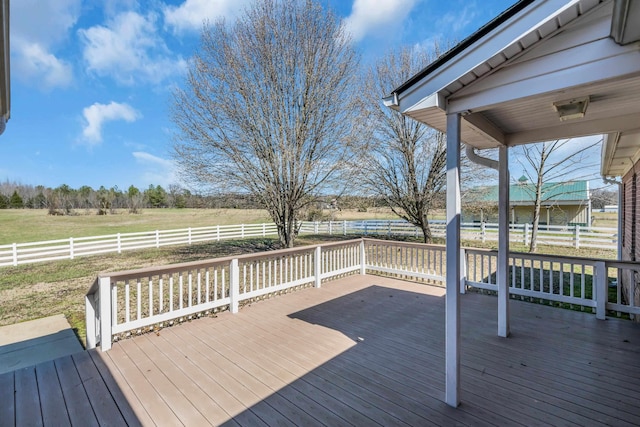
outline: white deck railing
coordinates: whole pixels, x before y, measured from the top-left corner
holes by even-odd
[[[416,279],[428,283],[444,283],[446,275],[446,255],[444,246],[376,240],[364,238],[327,244],[128,271],[101,274],[86,295],[87,347],[93,349],[99,342],[103,350],[109,350],[114,335],[132,332],[145,332],[169,322],[189,320],[215,309],[227,308],[234,314],[243,302],[300,286],[321,286],[322,281],[357,273],[369,273]],[[632,286],[623,289],[617,277],[626,274],[636,278],[640,273],[640,264],[636,263],[516,253],[510,253],[510,293],[517,296],[575,305],[594,310],[598,318],[604,319],[608,311],[640,315],[637,279]],[[497,251],[463,248],[461,275],[465,279],[461,290],[465,292],[470,287],[496,291]]]

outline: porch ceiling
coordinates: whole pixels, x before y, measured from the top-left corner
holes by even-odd
[[[502,145],[512,146],[543,141],[601,134],[607,134],[601,174],[611,176],[622,175],[640,155],[640,44],[637,40],[629,42],[629,33],[624,41],[617,42],[614,35],[620,33],[619,22],[638,22],[640,13],[635,9],[619,10],[624,2],[592,0],[547,0],[532,2],[522,1],[514,5],[515,13],[505,13],[489,24],[492,29],[437,66],[426,70],[396,90],[385,102],[405,114],[442,131],[446,131],[446,114],[458,113],[462,115],[461,140],[479,149],[493,148]],[[589,101],[584,117],[561,121],[553,103],[587,97]],[[620,13],[626,13],[626,19],[620,19]]]

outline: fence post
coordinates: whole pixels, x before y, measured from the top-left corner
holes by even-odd
[[[389,238],[391,235],[391,222],[389,219],[387,229],[387,234]]]
[[[121,234],[119,233],[117,233],[117,253],[120,254],[121,254]]]
[[[367,236],[368,234],[368,221],[365,221],[364,224],[364,235]]]
[[[595,275],[593,284],[596,301],[596,318],[600,320],[605,320],[606,316],[606,308],[608,284],[607,269],[604,261],[597,261],[595,264]]]
[[[346,235],[347,233],[346,220],[343,220],[343,235],[347,236]]]
[[[188,245],[191,245],[192,243],[192,230],[190,226],[188,229]]]
[[[262,236],[265,237],[266,235],[266,225],[264,222],[262,225]]]
[[[241,224],[241,238],[244,238],[245,236],[245,225],[243,224]]]
[[[464,248],[460,248],[460,293],[465,295],[466,291],[466,252]]]
[[[486,241],[486,225],[484,221],[482,222],[481,223],[481,240],[484,244]]]
[[[229,292],[230,300],[230,313],[238,313],[239,307],[239,269],[238,258],[231,259],[229,276],[230,284],[230,288]]]
[[[319,225],[318,221],[314,221],[314,233],[316,236],[319,232]]]
[[[315,288],[321,288],[322,258],[322,246],[316,246],[314,254],[314,266]]]
[[[220,239],[220,225],[217,225],[216,228],[216,240],[219,241]]]
[[[330,219],[328,223],[329,231],[329,235],[332,235],[332,222]]]
[[[524,245],[527,246],[529,245],[529,223],[525,223],[524,226],[524,230],[523,235],[524,237],[523,242],[524,240]]]
[[[17,247],[17,243],[13,243],[12,247],[13,253],[13,266],[17,266],[18,264],[18,258]]]
[[[69,245],[70,259],[73,260],[74,258],[74,254],[73,237],[69,238]]]
[[[580,246],[580,226],[576,224],[575,227],[575,248],[579,248]]]
[[[112,309],[112,304],[117,304],[117,301],[111,301],[111,282],[110,277],[99,277],[99,299],[100,339],[101,351],[107,351],[111,348],[112,340],[112,321],[111,317]]]
[[[360,274],[362,275],[366,275],[366,253],[365,242],[363,238],[360,243]]]
[[[159,248],[160,246],[160,235],[159,230],[156,230],[156,248]]]

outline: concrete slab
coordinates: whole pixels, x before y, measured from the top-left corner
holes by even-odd
[[[63,314],[49,317],[2,327],[0,327],[0,374],[21,368],[75,353],[84,350]]]

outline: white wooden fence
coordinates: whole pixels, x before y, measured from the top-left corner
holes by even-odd
[[[129,250],[155,248],[163,246],[252,237],[277,236],[277,229],[274,223],[254,224],[229,225],[131,233],[122,233],[100,236],[80,237],[46,241],[0,245],[0,267],[38,262],[71,259],[82,256],[121,252]],[[298,232],[308,234],[333,234],[375,236],[377,235],[422,237],[420,229],[403,220],[364,220],[358,221],[302,222]],[[544,226],[539,230],[538,239],[539,244],[578,247],[589,247],[615,250],[617,246],[617,230],[613,228],[604,228],[572,226]],[[498,224],[462,223],[462,239],[484,241],[498,240]],[[531,225],[511,225],[511,241],[528,244],[531,237]],[[430,221],[433,237],[445,237],[446,225],[444,221]]]
[[[74,259],[75,257],[108,253],[120,253],[124,251],[151,248],[158,248],[169,245],[190,244],[201,242],[277,235],[277,229],[274,223],[257,224],[223,225],[207,227],[188,228],[168,230],[158,230],[146,232],[121,233],[99,236],[72,238],[46,241],[0,245],[0,266],[14,266],[29,263],[67,259]]]
[[[357,235],[372,236],[380,235],[395,236],[412,236],[418,238],[422,236],[421,230],[409,222],[402,220],[361,220],[359,221],[344,221],[302,222],[300,229],[300,233]],[[586,247],[617,250],[617,228],[585,227],[577,225],[565,226],[539,226],[538,235],[538,244],[566,246],[578,248]],[[461,239],[483,241],[498,241],[498,223],[461,223]],[[532,233],[532,226],[528,224],[512,224],[510,228],[510,241],[529,245]],[[429,224],[434,237],[444,238],[446,234],[446,223],[442,220],[432,220]]]
[[[128,271],[100,274],[86,295],[87,347],[92,348],[100,343],[102,350],[109,350],[114,337],[134,331],[141,333],[206,314],[213,310],[227,307],[233,313],[237,312],[242,302],[301,286],[320,287],[323,281],[351,274],[378,274],[417,280],[427,283],[442,284],[446,276],[445,246],[377,240],[363,238],[334,243]],[[618,277],[624,273],[640,274],[640,264],[636,263],[517,253],[510,253],[510,293],[517,296],[570,304],[594,310],[598,318],[604,319],[606,314],[625,313],[640,315],[638,282],[626,289],[621,286]],[[460,291],[465,292],[472,287],[496,291],[497,251],[462,248],[461,276],[464,280]]]

